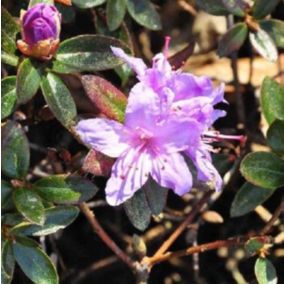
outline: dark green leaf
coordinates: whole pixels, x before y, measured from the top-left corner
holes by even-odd
[[[47,76],[42,79],[41,84],[41,88],[45,99],[49,107],[52,111],[54,115],[62,124],[64,127],[68,128],[75,124],[76,114],[77,116],[76,106],[72,96],[70,92],[66,86],[60,78],[56,75],[52,73],[48,73]]]
[[[2,51],[1,53],[1,57],[2,63],[3,63],[16,67],[18,65],[19,59],[16,55],[5,53],[7,52]]]
[[[1,180],[1,210],[5,212],[6,211],[8,211],[13,208],[12,193],[13,189],[10,183],[7,182],[3,180]]]
[[[45,220],[44,207],[42,203],[41,199],[37,193],[28,189],[22,188],[16,188],[13,192],[13,197],[15,205],[18,211],[28,220],[33,223],[39,224],[41,225],[43,224]]]
[[[243,160],[241,164],[241,168],[240,169],[243,176],[250,182],[258,186],[271,189],[275,189],[279,187],[284,186],[284,161],[279,158],[279,157],[272,153],[262,152],[256,152],[247,155]]]
[[[32,244],[31,240],[22,238],[17,238],[13,245],[13,250],[15,258],[18,264],[27,277],[35,283],[40,284],[58,284],[58,277],[54,266],[49,258],[39,247]]]
[[[121,85],[122,87],[125,86],[128,81],[129,77],[133,74],[132,70],[126,63],[124,64],[123,64],[115,68],[115,71],[116,73],[119,77],[121,81]]]
[[[245,245],[245,248],[248,253],[248,254],[253,255],[259,252],[259,250],[263,248],[265,243],[265,242],[260,241],[258,236],[258,238],[252,238],[247,241]]]
[[[16,36],[19,31],[20,31],[20,27],[19,26],[14,19],[4,7],[1,7],[1,50],[9,54],[14,54],[17,48],[16,45]]]
[[[3,246],[2,249],[2,256],[1,258],[2,262],[1,269],[1,273],[6,275],[8,280],[12,281],[11,280],[13,276],[15,265],[15,261],[12,248],[12,244],[11,241],[7,241],[9,240],[5,241]],[[6,282],[9,283],[11,283],[10,282]],[[2,271],[3,269],[3,273]]]
[[[100,5],[104,3],[107,0],[72,0],[72,4],[73,4],[80,8],[85,9],[95,7]]]
[[[27,58],[22,62],[18,68],[17,77],[16,91],[18,99],[18,103],[23,104],[29,101],[36,93],[40,85],[41,77],[40,73],[34,63],[31,59]]]
[[[123,20],[126,10],[126,0],[108,0],[107,3],[107,11],[106,9],[107,22],[108,26],[111,31],[116,30],[121,24]]]
[[[276,61],[278,57],[278,52],[274,43],[274,42],[266,31],[260,29],[256,32],[250,32],[249,35],[250,41],[253,46],[255,49],[261,56],[270,61]]]
[[[258,258],[255,264],[255,269],[254,267],[256,277],[259,284],[277,284],[277,276],[276,271],[272,263],[266,258]]]
[[[223,176],[232,168],[234,161],[236,157],[225,154],[220,153],[216,154],[212,154],[212,158],[213,164],[222,177]]]
[[[267,141],[268,145],[272,148],[273,151],[281,155],[284,155],[284,121],[276,120],[271,124],[271,125],[267,133]]]
[[[218,44],[218,48],[217,52],[219,56],[223,57],[229,55],[233,52],[238,50],[243,44],[247,36],[248,30],[247,25],[244,23],[239,23],[235,25],[224,34]]]
[[[247,6],[245,2],[242,0],[222,0],[224,6],[227,10],[228,11],[234,15],[241,17],[245,16],[245,10]]]
[[[65,4],[56,3],[56,7],[60,13],[62,17],[62,23],[65,24],[70,24],[74,22],[75,21],[76,13],[74,7],[70,6],[63,5]]]
[[[17,99],[16,92],[16,76],[9,76],[1,80],[1,120],[9,116],[13,111],[15,107]]]
[[[54,1],[52,0],[30,0],[29,4],[29,8],[39,3],[54,4]]]
[[[1,146],[2,152],[1,160],[2,164],[2,172],[7,176],[11,178],[21,179],[25,177],[28,171],[29,165],[30,156],[29,145],[28,141],[23,131],[18,124],[11,121],[8,121],[2,129],[2,142]]]
[[[168,192],[168,189],[162,187],[158,184],[152,179],[149,179],[143,188],[146,196],[147,201],[153,215],[159,215],[163,210],[166,204]]]
[[[150,222],[151,218],[151,210],[148,204],[145,193],[143,190],[138,190],[131,199],[127,200],[123,205],[126,213],[130,221],[134,227],[142,231],[144,231],[148,226]]]
[[[268,33],[278,47],[283,48],[284,48],[284,22],[279,20],[272,19],[270,20],[263,20],[259,21],[259,24],[261,28],[262,29]]]
[[[221,0],[196,0],[196,3],[199,8],[210,14],[217,15],[227,15],[228,13],[228,11],[224,5],[223,1]]]
[[[13,227],[25,221],[24,217],[21,214],[17,213],[7,213],[3,215],[2,220],[3,224],[7,225],[11,227]]]
[[[86,75],[81,78],[83,86],[87,95],[97,108],[104,114],[111,119],[117,120],[121,122],[124,120],[124,114],[126,106],[127,100],[126,96],[119,90],[108,81],[100,77],[92,75]]]
[[[71,206],[59,206],[45,210],[46,220],[43,226],[28,224],[20,224],[15,227],[11,230],[11,234],[20,234],[34,236],[43,236],[55,233],[56,232],[61,229],[63,229],[69,225],[75,220],[78,215],[79,211],[77,207]]]
[[[268,0],[270,1],[264,0],[254,0],[254,6],[253,4],[252,14],[254,18],[262,18],[271,13],[275,8],[279,2],[279,0]]]
[[[34,188],[39,195],[44,199],[51,202],[59,203],[82,202],[87,200],[91,198],[95,195],[97,191],[97,187],[91,182],[87,180],[80,177],[73,176],[69,177],[62,175],[56,175],[54,176],[45,177],[41,179],[34,183]]]
[[[139,24],[148,28],[152,30],[160,30],[161,28],[161,23],[159,14],[157,12],[154,7],[151,3],[150,0],[127,0],[127,8],[130,14],[135,21]]]
[[[120,47],[127,50],[127,48],[123,42],[117,39],[100,35],[83,35],[72,38],[66,40],[61,43],[56,55],[57,63],[53,66],[53,70],[64,73],[69,73],[72,67],[77,71],[100,71],[113,68],[122,63],[111,51],[110,46]],[[64,66],[66,66],[66,70],[64,70]]]
[[[230,213],[231,217],[238,217],[246,214],[250,212],[255,209],[258,205],[260,205],[264,202],[273,194],[274,190],[260,187],[258,187],[247,182],[239,189],[239,190],[235,196],[233,202],[231,206]]]
[[[266,77],[263,81],[261,88],[261,105],[263,113],[268,123],[271,124],[275,119],[284,120],[284,111],[283,113],[284,105],[284,87],[272,79],[268,77]]]

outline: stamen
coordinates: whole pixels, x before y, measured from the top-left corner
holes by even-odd
[[[165,39],[165,43],[163,51],[163,53],[166,58],[168,58],[169,54],[169,46],[171,38],[170,36],[166,36]]]

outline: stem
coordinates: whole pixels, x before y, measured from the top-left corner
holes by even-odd
[[[83,202],[79,204],[79,207],[82,213],[85,215],[93,230],[101,239],[118,257],[120,259],[126,264],[133,270],[135,270],[135,266],[134,263],[130,257],[117,246],[117,245],[109,236],[101,226],[97,220],[95,214],[89,209],[88,205],[84,202]]]
[[[163,255],[173,243],[187,227],[193,220],[198,213],[202,208],[205,203],[206,203],[213,192],[211,191],[207,191],[194,207],[186,218],[170,236],[161,246],[156,252],[153,257],[157,257]]]
[[[282,200],[280,204],[269,221],[267,223],[264,228],[260,231],[260,235],[265,235],[269,232],[271,228],[277,220],[279,216],[280,216],[283,211],[284,213],[284,198],[282,198]]]
[[[168,252],[162,255],[159,255],[151,257],[145,260],[148,264],[150,267],[158,263],[169,260],[170,258],[174,258],[179,257],[190,255],[197,253],[201,253],[206,251],[213,250],[223,247],[227,247],[246,244],[245,243],[252,237],[250,236],[246,236],[242,237],[237,237],[226,240],[220,240],[196,246],[190,247],[186,249],[173,252]],[[258,236],[260,237],[255,237],[258,238],[262,242],[269,241],[271,237],[265,236]]]

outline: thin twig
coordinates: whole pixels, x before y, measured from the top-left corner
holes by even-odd
[[[193,208],[189,214],[186,218],[170,236],[161,246],[154,255],[154,257],[156,257],[164,254],[173,243],[187,227],[193,220],[198,213],[202,208],[209,198],[213,192],[214,191],[206,191],[204,195]]]
[[[178,0],[178,5],[193,16],[195,16],[193,17],[197,16],[197,12],[195,8],[189,3],[184,0]]]
[[[88,205],[84,202],[83,202],[79,204],[79,207],[82,213],[85,215],[93,230],[101,239],[118,257],[119,258],[133,270],[135,270],[135,268],[134,261],[124,252],[120,249],[117,245],[109,236],[101,226],[97,220],[95,214],[89,209]]]
[[[190,255],[197,253],[202,253],[209,250],[214,250],[223,247],[227,247],[246,244],[245,243],[252,237],[250,236],[246,236],[242,237],[235,237],[230,239],[224,240],[220,240],[196,246],[193,246],[186,249],[173,252],[168,252],[162,255],[159,255],[151,257],[146,259],[145,262],[151,267],[156,264],[161,262],[166,261],[172,258],[180,257]],[[257,235],[256,240],[258,237],[261,242],[268,242],[270,241],[270,237],[266,236],[258,236]]]
[[[279,216],[280,216],[283,211],[284,213],[284,198],[282,198],[282,200],[280,204],[269,221],[267,223],[264,228],[260,231],[260,235],[265,235],[269,232],[271,228],[277,220]]]

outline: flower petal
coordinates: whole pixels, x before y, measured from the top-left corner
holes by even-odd
[[[77,125],[76,129],[82,141],[86,144],[90,145],[94,149],[108,156],[113,157],[117,157],[121,155],[128,147],[127,141],[128,134],[128,130],[121,124],[115,121],[106,119],[97,118],[93,119],[89,119],[80,121]]]
[[[112,169],[112,174],[106,185],[106,199],[109,204],[113,206],[117,206],[133,196],[135,192],[143,186],[146,182],[149,176],[149,173],[151,169],[151,163],[149,155],[146,151],[141,153],[135,149],[130,148],[124,155],[118,158]]]
[[[172,153],[170,154],[165,154],[157,156],[153,159],[152,164],[152,168],[151,175],[156,182],[162,186],[168,188],[172,189],[175,193],[181,196],[188,192],[192,186],[192,176],[185,161],[183,157],[180,153]]]
[[[121,59],[131,67],[131,69],[133,69],[138,76],[143,76],[147,68],[146,64],[144,63],[142,59],[127,55],[122,49],[115,47],[111,46],[111,49],[114,54],[115,55]]]

